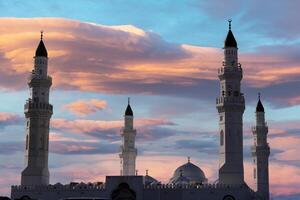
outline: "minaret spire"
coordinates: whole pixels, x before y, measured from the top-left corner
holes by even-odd
[[[52,82],[52,78],[48,74],[48,64],[47,51],[43,42],[43,35],[41,31],[41,40],[36,51],[36,55],[34,58],[34,69],[30,75],[28,83],[30,90],[30,98],[26,102],[24,110],[27,124],[26,130],[25,161],[25,168],[22,172],[21,185],[49,185],[48,155],[49,137],[49,125],[53,110],[52,106],[49,102],[49,93]]]
[[[265,200],[269,200],[269,160],[268,160],[270,153],[270,148],[267,141],[268,128],[266,123],[265,120],[265,115],[264,108],[261,101],[260,97],[260,93],[258,96],[258,101],[256,111],[256,124],[253,128],[252,126],[252,131],[254,138],[254,144],[252,147],[252,152],[254,167],[253,173],[255,182],[255,190],[260,197]]]
[[[136,130],[134,129],[133,122],[133,112],[130,105],[130,98],[128,98],[128,104],[125,112],[124,121],[124,128],[122,129],[122,133],[121,135],[123,138],[122,142],[121,151],[119,155],[121,160],[121,175],[126,176],[134,176],[136,171],[136,162],[137,150],[135,147],[135,142]]]
[[[218,76],[220,80],[220,95],[217,99],[216,105],[219,115],[220,146],[219,173],[219,182],[223,184],[244,184],[243,151],[243,115],[245,108],[245,102],[243,94],[241,92],[241,81],[243,76],[243,72],[241,66],[238,62],[238,50],[236,41],[231,30],[231,20],[228,20],[229,24],[229,30],[225,41],[224,50],[224,59],[223,66],[218,71]]]

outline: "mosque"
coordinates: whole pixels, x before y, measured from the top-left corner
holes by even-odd
[[[245,108],[245,99],[240,87],[243,74],[242,66],[238,61],[238,52],[237,43],[231,29],[231,21],[229,21],[229,28],[224,45],[224,60],[217,74],[220,81],[220,93],[216,100],[216,107],[219,114],[219,176],[216,182],[209,181],[201,169],[190,161],[177,168],[167,184],[163,184],[147,174],[143,176],[136,174],[136,159],[138,150],[135,146],[136,131],[134,127],[134,114],[129,102],[127,106],[124,117],[124,126],[121,131],[122,143],[119,154],[120,162],[120,174],[115,176],[106,176],[105,183],[100,182],[94,183],[79,183],[73,182],[64,185],[60,183],[49,184],[49,171],[48,167],[49,125],[53,111],[53,107],[49,102],[49,90],[52,84],[52,79],[48,74],[48,56],[42,35],[34,57],[34,68],[28,79],[28,85],[30,89],[30,98],[25,102],[24,111],[26,119],[25,154],[25,167],[21,175],[21,184],[11,186],[11,199],[17,199],[28,200],[32,199],[39,200],[138,200],[269,200],[269,169],[268,162],[270,150],[267,140],[268,128],[266,124],[264,108],[259,97],[256,109],[256,125],[252,128],[253,136],[253,145],[251,149],[253,160],[253,177],[255,181],[255,188],[250,188],[244,180],[243,149],[243,115]]]

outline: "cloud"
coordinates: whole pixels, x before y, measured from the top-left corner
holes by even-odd
[[[107,102],[103,100],[93,99],[89,99],[91,100],[78,100],[70,103],[63,106],[63,109],[65,109],[73,113],[78,116],[80,116],[82,117],[95,112],[105,109],[107,106]]]
[[[101,141],[93,142],[51,142],[50,140],[50,152],[52,153],[68,155],[77,155],[84,154],[82,155],[99,154],[97,155],[104,154],[117,153],[119,145],[107,142],[99,142]]]
[[[11,141],[9,142],[1,142],[0,145],[0,155],[12,155],[16,153],[16,152],[20,152],[24,151],[24,149],[25,147],[23,142],[17,141]]]
[[[204,47],[181,44],[175,44],[167,42],[157,34],[153,32],[148,32],[131,25],[113,26],[107,26],[71,20],[54,18],[37,18],[31,19],[9,18],[2,18],[0,32],[0,88],[8,90],[17,90],[26,88],[25,80],[32,68],[32,58],[39,39],[39,30],[45,29],[45,43],[49,52],[49,73],[53,78],[54,87],[66,90],[74,90],[98,92],[113,94],[153,94],[199,98],[210,100],[217,96],[218,90],[217,70],[222,62],[222,50],[218,48]],[[299,50],[299,43],[291,45],[269,45],[258,47],[254,53],[240,53],[240,58],[244,71],[244,91],[252,101],[258,90],[267,94],[266,99],[273,103],[283,105],[298,104],[298,100],[290,100],[297,97],[295,89],[299,86],[300,71],[298,54]],[[78,103],[70,109],[76,109],[76,114],[84,115],[94,110]],[[287,95],[278,97],[277,92],[282,92]]]
[[[23,122],[24,121],[23,118],[22,118],[18,115],[10,113],[0,112],[0,128],[2,128],[6,126],[13,125],[17,125]]]
[[[51,123],[51,127],[55,130],[75,134],[79,134],[87,136],[91,138],[97,138],[107,140],[120,140],[121,136],[120,135],[120,131],[123,126],[124,121],[118,120],[112,121],[90,120],[77,120],[57,119],[53,119]],[[167,137],[174,134],[172,131],[162,126],[174,126],[175,124],[167,120],[161,119],[136,119],[135,122],[135,126],[137,130],[137,137],[142,140],[156,140],[162,138]]]

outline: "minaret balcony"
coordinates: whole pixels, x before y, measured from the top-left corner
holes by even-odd
[[[264,126],[252,126],[251,129],[253,134],[257,134],[257,131],[263,131],[264,133],[268,133],[268,129],[267,122],[266,122],[262,125]]]
[[[52,77],[50,76],[48,76],[45,78],[41,76],[37,75],[33,73],[31,74],[30,74],[27,80],[27,82],[30,86],[35,87],[33,86],[38,86],[45,85],[50,87],[52,84]]]
[[[266,145],[260,146],[255,145],[251,146],[251,150],[252,156],[262,155],[269,156],[270,154],[270,148],[268,143],[264,144]]]
[[[24,106],[24,111],[25,113],[31,111],[47,111],[51,113],[53,113],[53,106],[51,104],[47,103],[39,102],[40,103],[33,102],[28,100]]]
[[[218,69],[218,75],[219,79],[224,80],[222,79],[233,77],[237,77],[241,79],[242,79],[242,77],[243,71],[241,65],[240,65],[233,67],[229,67],[225,66]]]
[[[225,104],[243,104],[243,106],[245,102],[244,97],[245,96],[234,96],[230,97],[218,97],[216,100],[217,107],[219,105],[221,106]]]

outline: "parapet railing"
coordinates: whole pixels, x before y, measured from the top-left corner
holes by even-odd
[[[144,188],[147,189],[249,189],[249,187],[247,185],[243,184],[223,184],[217,183],[219,184],[163,184],[145,185]]]
[[[58,184],[54,184],[56,185],[38,186],[29,186],[15,185],[11,187],[12,190],[19,191],[46,191],[44,190],[51,191],[58,191],[56,190],[62,191],[66,191],[85,190],[104,190],[105,188],[105,184],[98,185],[94,184],[82,184],[72,185],[68,184],[66,185]]]
[[[234,67],[222,67],[218,69],[218,74],[222,74],[227,72],[231,72],[229,73],[234,72],[242,72],[243,71],[241,65]]]
[[[30,101],[31,100],[27,100],[25,105],[24,106],[24,110],[33,109],[51,110],[51,111],[53,110],[53,106],[52,105],[48,103],[44,103],[40,102],[39,103]]]
[[[216,103],[219,104],[228,102],[229,103],[244,103],[245,101],[243,96],[239,96],[225,97],[221,97],[223,96],[216,98]]]
[[[41,76],[34,73],[30,73],[27,79],[28,83],[29,82],[33,79],[45,79],[45,78]],[[52,77],[51,76],[47,76],[46,79],[52,82]]]

